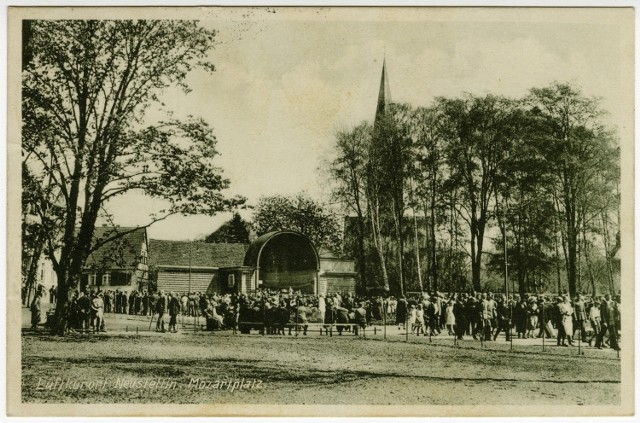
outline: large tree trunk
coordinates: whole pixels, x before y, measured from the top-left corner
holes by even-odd
[[[477,248],[476,243],[477,237],[477,222],[472,217],[471,228],[471,254],[472,276],[472,286],[475,291],[481,291],[481,274],[480,276],[481,269],[480,264],[481,252]]]
[[[569,293],[571,297],[575,296],[577,291],[577,287],[576,283],[577,279],[577,243],[578,239],[577,234],[575,217],[575,213],[570,205],[565,205],[566,209],[567,223],[567,235],[566,239],[567,249],[568,273],[568,283]]]
[[[435,173],[432,177],[431,197],[430,206],[430,231],[432,248],[431,253],[431,275],[433,283],[433,291],[438,291],[437,255],[436,230],[435,212],[436,192]]]
[[[394,198],[393,204],[394,210],[394,219],[396,234],[398,241],[398,286],[400,294],[404,295],[405,290],[404,277],[404,259],[403,255],[404,251],[404,237],[402,231],[402,219],[403,217],[397,199]]]
[[[365,288],[367,283],[366,272],[366,265],[365,244],[365,240],[366,232],[364,219],[360,212],[358,216],[358,255],[358,263],[359,273],[361,281],[361,286]]]
[[[372,234],[374,244],[378,257],[383,280],[383,286],[385,290],[389,291],[389,280],[387,271],[386,266],[385,256],[382,244],[382,237],[380,228],[378,204],[369,205],[369,214],[371,218]],[[376,201],[370,201],[371,203]]]
[[[413,212],[414,218],[414,224],[415,246],[416,266],[416,270],[418,278],[419,287],[421,292],[424,292],[423,280],[422,278],[421,263],[419,247],[419,235],[417,217],[414,208]]]
[[[53,325],[51,328],[52,335],[64,336],[66,334],[69,323],[69,311],[73,298],[73,293],[77,285],[73,280],[69,279],[69,275],[62,264],[60,269],[56,271],[58,285],[56,295],[56,304]]]
[[[37,280],[37,273],[39,265],[40,258],[42,255],[43,248],[43,244],[39,238],[35,244],[34,250],[29,265],[26,281],[27,290],[26,305],[29,305],[31,300],[31,293],[35,288]]]
[[[417,276],[420,292],[424,292],[424,289],[422,275],[420,254],[419,235],[418,224],[413,194],[413,180],[411,180],[410,191],[410,199],[411,209],[413,217],[414,241],[414,248],[416,264],[416,270]]]
[[[554,218],[554,243],[556,263],[557,290],[558,294],[562,293],[561,278],[560,260],[561,261],[559,250],[558,240],[557,217],[557,212]]]
[[[610,240],[610,233],[608,225],[608,220],[604,211],[601,213],[601,217],[603,236],[603,240],[605,252],[605,257],[607,268],[607,274],[608,290],[611,295],[615,295],[615,291],[613,269],[612,261],[618,249],[618,244],[612,246]]]

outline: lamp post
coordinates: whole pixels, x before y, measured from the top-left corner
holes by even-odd
[[[191,276],[192,256],[192,241],[189,241],[189,259],[188,264],[189,262],[188,269],[188,296],[191,292]]]
[[[191,291],[192,267],[192,245],[193,241],[191,239],[189,242],[188,265],[188,280],[187,303],[187,311],[190,312],[191,296],[192,292]],[[196,318],[195,313],[193,316],[194,332],[196,328]],[[193,312],[197,313],[198,304],[194,304],[194,308]],[[184,253],[183,256],[184,258]]]
[[[504,203],[503,210],[503,241],[504,263],[504,284],[505,294],[508,299],[508,264],[507,243],[507,236],[506,238],[507,225],[506,221],[507,215],[507,207],[506,198],[503,198]]]

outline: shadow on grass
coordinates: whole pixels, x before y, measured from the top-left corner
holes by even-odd
[[[534,378],[528,379],[512,378],[442,376],[416,376],[412,374],[387,371],[345,370],[306,368],[293,366],[281,365],[276,362],[256,359],[214,358],[196,360],[190,359],[162,358],[136,358],[105,356],[69,358],[53,360],[45,357],[29,357],[22,362],[25,370],[50,365],[54,362],[75,368],[84,368],[91,372],[91,368],[106,369],[122,377],[170,378],[227,377],[250,377],[256,379],[267,380],[271,383],[293,383],[308,386],[327,386],[362,381],[390,378],[410,378],[420,381],[487,383],[504,383],[508,382],[521,383],[569,384],[591,384],[595,383],[620,384],[620,380],[610,379],[579,379]]]

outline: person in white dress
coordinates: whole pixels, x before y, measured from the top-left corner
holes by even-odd
[[[318,314],[320,315],[321,323],[324,323],[324,321],[326,310],[326,303],[325,298],[323,294],[320,294],[318,298]]]
[[[413,333],[415,322],[416,324],[417,315],[417,311],[414,305],[411,305],[408,312],[407,331],[411,331]]]
[[[573,307],[572,307],[568,296],[564,296],[562,302],[558,304],[558,310],[561,317],[561,323],[564,330],[566,339],[569,345],[573,345],[572,337],[573,331]],[[568,346],[565,342],[562,346]]]
[[[423,308],[422,304],[418,304],[416,311],[416,318],[415,323],[412,327],[412,333],[413,331],[416,335],[420,335],[420,332],[425,333],[424,309]]]
[[[454,308],[454,301],[452,298],[448,303],[446,307],[446,311],[445,324],[449,335],[454,335],[454,327],[456,323],[455,319]]]

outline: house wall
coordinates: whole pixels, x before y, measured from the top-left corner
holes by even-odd
[[[329,293],[355,293],[356,289],[356,280],[354,275],[348,274],[342,274],[324,273],[319,276],[320,293],[326,294]]]
[[[46,257],[41,257],[38,263],[37,279],[37,283],[44,285],[47,290],[53,286],[57,286],[57,276],[53,268],[52,262]]]
[[[324,294],[331,293],[355,293],[356,287],[356,281],[355,262],[352,260],[346,260],[334,258],[326,258],[320,257],[320,263],[319,286],[319,292]]]
[[[189,284],[189,273],[188,269],[159,269],[157,277],[157,291],[162,290],[166,292],[174,291],[178,293],[188,292],[190,286],[191,292],[199,292],[206,293],[219,292],[220,283],[218,269],[211,269],[204,270],[200,269],[196,270],[192,269],[191,274],[191,281]]]
[[[135,269],[111,269],[106,272],[94,272],[90,270],[83,271],[80,283],[78,289],[97,290],[99,289],[103,291],[110,290],[114,291],[117,290],[125,292],[130,292],[136,290],[143,290],[147,289],[148,283],[148,271],[140,268]],[[120,284],[116,283],[116,278],[120,277],[115,274],[124,275],[128,283]],[[109,283],[103,283],[103,276],[109,273]]]

